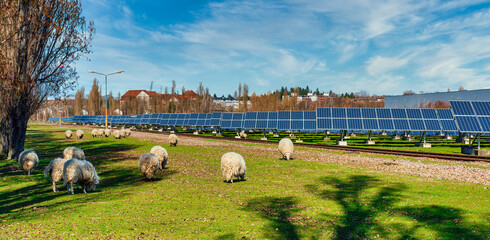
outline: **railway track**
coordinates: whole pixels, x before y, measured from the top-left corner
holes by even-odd
[[[483,162],[490,162],[490,156],[480,156],[456,154],[423,152],[417,151],[399,150],[395,150],[374,148],[362,147],[317,144],[301,143],[293,143],[297,146],[307,148],[340,151],[377,154],[386,155],[391,155],[411,157],[430,158],[444,160],[460,161]],[[195,138],[206,139],[210,139],[224,141],[248,143],[274,145],[279,144],[275,141],[270,141],[250,139],[240,139],[225,137],[207,136],[187,134],[177,134],[178,135]],[[150,133],[164,134],[169,134],[165,132],[151,131]],[[135,130],[141,132],[150,132],[147,130]]]

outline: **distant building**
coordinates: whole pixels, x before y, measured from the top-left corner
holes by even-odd
[[[148,101],[151,96],[156,96],[161,97],[161,95],[154,91],[140,90],[128,90],[122,97],[121,95],[121,100],[124,101],[128,100],[133,97],[134,97]]]
[[[404,95],[396,96],[385,96],[385,102],[384,104],[385,108],[417,108],[421,106],[430,103],[434,103],[438,101],[448,102],[451,100],[469,100],[486,101],[490,101],[490,89],[481,89],[477,90],[467,90],[448,92],[427,93],[421,94]]]

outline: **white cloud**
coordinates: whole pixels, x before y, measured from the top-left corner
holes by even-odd
[[[376,76],[385,73],[390,72],[390,71],[404,66],[408,63],[408,59],[404,58],[398,59],[400,58],[386,57],[377,56],[369,59],[367,63],[369,65],[365,68],[369,75]]]

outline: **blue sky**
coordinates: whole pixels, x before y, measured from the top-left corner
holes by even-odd
[[[174,0],[146,1],[83,0],[82,4],[86,18],[95,22],[96,31],[90,61],[82,59],[76,65],[79,74],[78,87],[85,87],[87,95],[94,77],[104,79],[86,70],[108,73],[123,70],[123,74],[109,76],[109,89],[116,95],[131,89],[149,89],[152,80],[154,91],[166,86],[170,89],[172,80],[176,81],[178,91],[184,88],[195,90],[201,81],[213,93],[220,95],[233,94],[239,83],[247,83],[250,92],[261,94],[285,86],[297,86],[317,88],[321,91],[348,92],[366,91],[371,94],[386,95],[398,95],[410,89],[416,92],[430,92],[456,90],[462,85],[466,89],[490,88],[490,1],[467,0],[453,1],[415,1],[393,0],[380,1],[358,0],[209,1]]]

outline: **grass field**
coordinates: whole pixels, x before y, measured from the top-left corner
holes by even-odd
[[[42,125],[30,125],[25,148],[35,150],[40,158],[40,163],[33,175],[29,176],[19,170],[15,160],[6,160],[4,155],[0,155],[0,238],[27,239],[37,238],[124,239],[235,239],[239,238],[260,239],[412,239],[490,239],[490,186],[462,182],[434,179],[319,162],[306,161],[297,155],[293,161],[281,161],[278,154],[257,150],[251,144],[248,151],[239,151],[231,145],[224,144],[210,147],[180,145],[171,149],[167,143],[140,139],[134,137],[118,140],[112,138],[92,138],[88,128],[84,128],[86,135],[82,140],[65,140],[63,134],[66,129]],[[63,149],[69,146],[76,146],[84,149],[87,159],[95,165],[101,179],[101,184],[95,192],[84,194],[78,189],[74,195],[68,195],[64,186],[59,193],[52,193],[51,185],[41,172],[49,161],[62,155]],[[145,180],[137,168],[138,157],[157,144],[166,148],[170,156],[168,168],[158,175],[157,179]],[[247,165],[246,181],[231,184],[225,183],[220,170],[220,156],[227,151],[237,151],[245,158]]]

